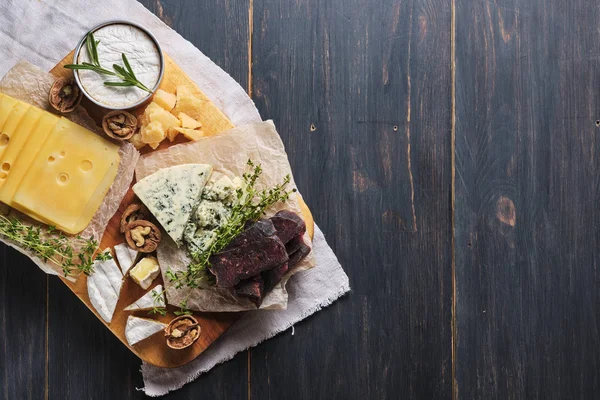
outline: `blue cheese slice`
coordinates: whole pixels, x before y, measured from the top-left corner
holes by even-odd
[[[122,243],[115,246],[114,251],[119,265],[120,265],[123,275],[126,275],[131,267],[134,265],[139,253],[139,252],[135,250],[130,248],[126,243]]]
[[[212,166],[205,164],[184,164],[162,169],[144,178],[133,186],[133,191],[147,207],[173,240],[180,245],[186,224],[190,218],[195,205],[199,200],[203,190],[212,172]]]
[[[157,333],[163,330],[168,325],[154,320],[136,317],[134,316],[129,316],[127,322],[125,330],[125,334],[128,344],[132,346],[143,340],[144,340]]]
[[[124,309],[125,311],[144,310],[151,309],[155,307],[165,307],[165,297],[162,285],[158,285],[150,291],[140,298],[135,302]],[[161,295],[155,301],[154,297],[154,293]]]
[[[107,323],[111,322],[118,300],[122,285],[122,274],[114,259],[103,261],[96,260],[93,265],[94,271],[87,279],[87,285],[88,293],[91,303],[98,313]]]

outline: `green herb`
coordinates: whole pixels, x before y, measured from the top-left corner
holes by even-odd
[[[177,316],[188,315],[192,315],[192,313],[187,307],[187,300],[180,302],[180,309],[179,311],[175,311],[174,314]]]
[[[32,252],[45,262],[51,262],[61,267],[65,276],[71,275],[74,270],[90,275],[94,272],[93,268],[94,256],[98,248],[98,242],[92,237],[85,239],[80,236],[69,238],[52,226],[45,228],[23,224],[18,218],[9,218],[2,215],[0,219],[0,235],[16,243],[22,248]],[[101,253],[95,258],[101,260],[107,260],[112,258],[110,253]]]
[[[163,288],[163,290],[159,292],[156,290],[152,290],[151,294],[152,296],[154,306],[153,306],[152,310],[149,311],[149,314],[159,314],[163,316],[165,316],[167,312],[165,307],[160,306],[156,306],[156,304],[161,303],[163,303],[162,298],[164,295],[165,290]]]
[[[121,81],[105,81],[103,85],[118,87],[137,87],[150,93],[153,92],[140,82],[135,75],[125,54],[122,52],[122,59],[125,67],[113,63],[113,71],[112,71],[101,66],[98,57],[98,45],[101,41],[96,41],[92,32],[87,35],[86,41],[87,51],[92,62],[83,62],[80,64],[69,64],[64,66],[64,68],[75,70],[91,70],[104,75],[114,76],[121,79]]]
[[[175,272],[168,270],[166,275],[176,288],[181,288],[184,284],[192,288],[199,288],[199,282],[206,278],[206,268],[210,265],[209,258],[222,250],[237,236],[243,231],[248,222],[254,222],[264,215],[266,209],[278,202],[285,202],[295,189],[287,192],[286,188],[291,179],[289,175],[285,177],[282,183],[272,188],[259,191],[256,187],[256,183],[262,172],[261,165],[256,165],[248,159],[249,172],[243,174],[244,186],[236,191],[236,199],[229,219],[216,230],[216,240],[205,250],[193,252],[191,256],[193,260],[186,271]]]

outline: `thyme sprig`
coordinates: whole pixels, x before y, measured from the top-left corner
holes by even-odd
[[[281,183],[272,188],[260,190],[255,186],[262,173],[261,165],[256,165],[249,159],[247,163],[249,171],[242,175],[243,181],[243,187],[236,190],[236,198],[230,216],[225,223],[216,230],[216,238],[207,249],[199,250],[191,253],[192,261],[187,270],[175,272],[167,270],[167,276],[177,289],[185,285],[191,288],[199,288],[199,282],[206,278],[206,270],[210,263],[210,257],[218,253],[230,244],[232,240],[244,230],[249,222],[255,222],[262,217],[267,209],[276,203],[287,201],[291,193],[296,192],[296,189],[286,190],[287,186],[292,179],[288,174]]]
[[[206,249],[190,253],[192,260],[186,271],[179,271],[175,272],[169,269],[165,272],[169,283],[164,285],[178,289],[184,286],[192,288],[198,288],[201,281],[207,281],[214,284],[214,277],[206,272],[209,265],[211,256],[221,251],[252,222],[255,222],[262,217],[267,209],[276,203],[288,201],[289,196],[297,189],[287,190],[287,186],[292,179],[288,174],[281,183],[270,189],[259,190],[256,186],[258,180],[262,173],[262,165],[255,165],[252,161],[247,160],[248,171],[242,175],[243,181],[242,187],[236,190],[236,199],[232,208],[230,218],[216,230],[216,240]],[[153,291],[152,295],[155,307],[148,313],[166,315],[166,308],[157,305],[166,291],[165,287],[161,292]],[[179,304],[180,310],[173,313],[177,315],[191,315],[192,313],[187,307],[187,298]],[[193,292],[189,291],[188,297]]]
[[[120,81],[105,81],[104,86],[123,87],[136,87],[150,93],[153,92],[138,80],[125,54],[122,52],[122,59],[124,67],[117,64],[113,64],[113,71],[112,71],[101,66],[98,57],[98,46],[100,41],[95,40],[93,33],[89,32],[86,39],[86,46],[91,62],[83,62],[80,64],[68,64],[63,67],[65,68],[75,70],[90,70],[105,75],[113,76],[122,80]]]
[[[0,235],[14,242],[24,249],[32,252],[45,262],[50,262],[62,268],[65,277],[71,275],[76,271],[89,275],[94,272],[93,268],[94,256],[98,249],[98,242],[92,237],[85,239],[79,235],[73,238],[68,237],[51,225],[46,227],[27,225],[16,218],[10,218],[0,214]],[[99,253],[95,259],[104,260],[112,258],[109,253]]]

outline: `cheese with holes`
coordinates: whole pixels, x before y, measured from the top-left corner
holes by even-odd
[[[159,170],[133,185],[133,190],[174,241],[179,244],[182,238],[185,226],[193,210],[194,205],[198,203],[203,189],[212,172],[212,166],[205,164],[183,164]]]
[[[9,116],[12,112],[13,108],[17,103],[17,100],[11,97],[1,94],[0,95],[0,132],[1,132]]]
[[[162,285],[157,285],[157,286],[140,298],[135,302],[124,309],[126,311],[142,310],[146,310],[151,309],[155,307],[159,307],[161,308],[165,307],[165,298],[164,291]]]
[[[144,340],[157,333],[164,330],[167,326],[166,324],[153,320],[133,316],[129,316],[125,330],[125,334],[128,344],[132,346],[143,340]]]
[[[2,157],[6,151],[10,142],[14,139],[16,132],[20,130],[20,125],[25,116],[25,115],[31,106],[21,101],[15,101],[14,105],[7,110],[1,110],[8,112],[7,118],[2,128],[0,135],[0,157]],[[5,98],[9,98],[6,95]]]
[[[107,323],[111,322],[119,297],[122,285],[122,275],[117,265],[113,259],[103,261],[96,260],[93,265],[94,271],[91,275],[87,277],[87,286],[89,298],[93,306],[98,313]]]
[[[9,176],[17,158],[23,149],[29,137],[33,132],[36,127],[39,120],[44,112],[40,109],[36,107],[30,107],[25,114],[19,125],[19,128],[14,133],[7,146],[2,156],[0,156],[0,188],[5,184]]]
[[[76,234],[86,227],[101,204],[116,175],[119,162],[118,146],[80,126],[62,117],[52,131],[33,161],[16,191],[12,203],[15,207],[34,217],[38,216],[45,222],[56,226],[67,233]]]
[[[34,159],[59,120],[59,117],[44,111],[34,128],[28,137],[18,156],[13,162],[5,180],[0,187],[0,201],[10,206],[14,206],[12,201],[15,193]],[[6,158],[10,155],[7,153]]]

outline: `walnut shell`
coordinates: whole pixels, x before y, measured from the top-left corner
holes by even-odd
[[[125,233],[127,225],[137,220],[147,220],[150,218],[150,214],[147,208],[143,204],[135,203],[129,205],[122,214],[120,222],[120,232]]]
[[[137,220],[130,223],[126,226],[125,237],[127,243],[129,247],[143,253],[150,253],[155,251],[161,239],[161,232],[155,225],[148,221],[142,220]]]
[[[102,124],[104,132],[110,137],[119,140],[128,140],[137,132],[137,119],[134,115],[128,112],[119,110],[108,112],[103,118]]]
[[[201,328],[198,322],[194,317],[187,315],[183,315],[172,320],[165,329],[165,336],[168,346],[173,349],[179,350],[187,348],[197,341],[201,332]]]
[[[49,92],[48,100],[52,107],[61,113],[71,113],[79,104],[82,97],[82,92],[73,79],[69,79],[60,77],[55,80]]]

